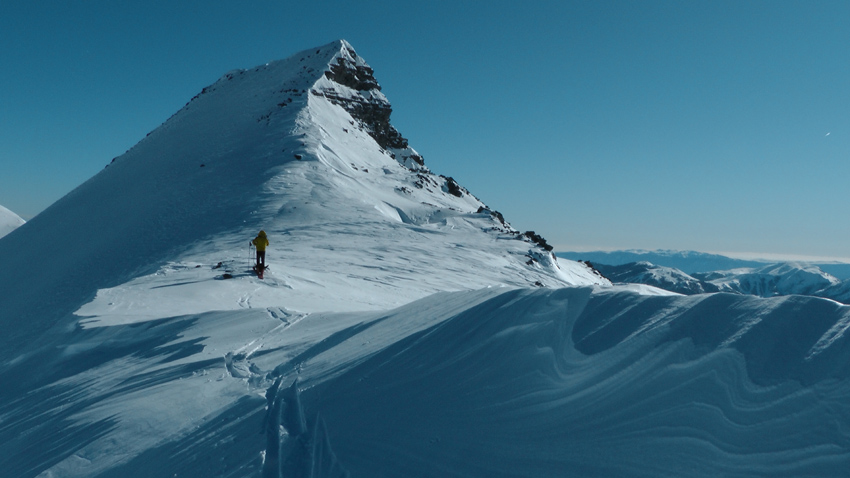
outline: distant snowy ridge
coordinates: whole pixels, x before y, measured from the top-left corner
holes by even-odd
[[[850,279],[835,284],[816,292],[814,295],[821,297],[828,298],[846,304],[850,304]]]
[[[832,299],[845,303],[850,302],[850,281],[842,281],[824,272],[816,266],[803,263],[789,263],[773,264],[756,268],[747,268],[697,273],[689,275],[677,269],[655,265],[648,262],[638,262],[614,266],[597,263],[592,266],[614,283],[646,284],[673,292],[689,295],[706,293],[723,292],[769,297],[791,295],[807,295]]]
[[[818,292],[841,283],[838,279],[822,271],[816,266],[799,263],[784,263],[768,265],[758,268],[747,268],[694,274],[694,276],[717,286],[719,290],[767,297],[779,295],[818,295]]]
[[[716,254],[712,254],[693,251],[663,250],[654,250],[654,251],[634,249],[634,250],[574,252],[557,252],[558,256],[573,260],[586,260],[594,264],[619,265],[640,262],[648,262],[660,266],[678,269],[688,274],[747,267],[760,267],[766,262],[740,260]]]
[[[575,252],[557,252],[557,256],[572,260],[589,261],[594,264],[619,265],[638,262],[649,262],[656,265],[678,269],[688,274],[745,268],[758,268],[777,263],[782,263],[772,259],[759,259],[747,260],[737,259],[721,255],[694,251],[664,250],[656,250],[652,251],[635,249],[635,250]],[[850,279],[850,264],[834,260],[832,261],[792,261],[817,266],[823,271],[842,280]]]
[[[720,290],[718,286],[698,279],[674,268],[658,266],[646,261],[614,266],[596,263],[592,266],[614,283],[625,283],[646,284],[666,290],[687,295],[716,292]]]
[[[0,238],[7,235],[25,223],[23,219],[13,212],[6,208],[0,205]]]

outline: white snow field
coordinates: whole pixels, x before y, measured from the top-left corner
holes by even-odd
[[[432,174],[388,121],[390,108],[365,62],[342,40],[258,68],[228,73],[123,156],[0,243],[0,475],[16,477],[283,477],[844,476],[850,464],[850,308],[829,300],[798,296],[767,298],[722,293],[682,296],[647,286],[613,286],[581,263],[555,259],[539,236],[518,232],[453,180]],[[271,240],[264,281],[251,275],[248,242],[262,227]]]
[[[0,238],[4,237],[25,223],[25,221],[19,216],[5,207],[0,206]]]

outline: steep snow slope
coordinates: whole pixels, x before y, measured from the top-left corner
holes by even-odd
[[[285,303],[300,311],[386,309],[439,291],[498,286],[554,286],[605,282],[579,263],[557,262],[552,254],[516,231],[453,180],[431,174],[388,121],[391,109],[363,60],[344,42],[336,42],[256,69],[231,72],[206,89],[159,128],[95,176],[32,220],[26,232],[0,244],[0,266],[7,271],[27,271],[25,281],[9,273],[0,277],[0,288],[13,298],[0,311],[0,324],[11,330],[0,339],[8,351],[59,322],[68,327],[77,319],[69,315],[97,295],[96,301],[80,311],[102,325],[170,315],[169,301],[179,299],[183,313]],[[265,228],[272,242],[267,259],[273,269],[267,281],[257,282],[248,277],[248,241]],[[222,270],[212,268],[220,263],[238,279],[221,284]],[[168,288],[157,288],[165,274],[175,281]],[[38,253],[19,254],[31,247]]]
[[[16,214],[4,207],[0,205],[0,239],[25,223],[25,221]]]
[[[804,295],[813,295],[822,290],[840,283],[839,280],[825,273],[816,266],[802,263],[783,263],[770,265],[759,268],[746,268],[694,274],[694,276],[717,286],[720,290],[766,297],[797,294]]]
[[[594,268],[611,281],[617,283],[630,283],[651,285],[665,290],[688,295],[715,292],[719,291],[718,287],[695,278],[677,269],[655,265],[648,262],[638,262],[615,266],[600,264],[594,264]]]

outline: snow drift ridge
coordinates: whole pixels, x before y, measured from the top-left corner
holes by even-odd
[[[583,289],[505,292],[451,315],[446,320],[397,342],[334,378],[311,387],[308,379],[300,398],[305,407],[322,416],[337,458],[353,476],[838,476],[850,461],[850,444],[846,431],[849,356],[845,331],[850,323],[850,308],[814,298],[763,299],[723,294],[697,297],[647,297],[631,293]],[[381,323],[350,341],[359,344],[389,324]],[[308,362],[303,365],[302,377],[319,366]]]
[[[189,475],[269,476],[540,476],[840,476],[850,462],[850,444],[846,431],[848,381],[850,308],[810,297],[764,299],[730,294],[650,297],[619,289],[579,288],[443,293],[385,312],[313,316],[287,325],[260,310],[206,314],[192,320],[170,319],[156,324],[90,329],[89,338],[109,336],[87,354],[72,354],[66,359],[69,369],[82,371],[44,389],[44,395],[62,391],[59,401],[38,404],[42,416],[58,417],[36,423],[20,414],[26,404],[3,400],[1,438],[7,450],[52,450],[96,459],[99,477]],[[124,448],[144,441],[137,429],[108,431],[120,421],[138,425],[160,421],[165,410],[147,408],[171,395],[181,421],[200,424],[128,461],[117,460]],[[42,431],[58,418],[73,424],[77,413],[89,417],[90,428],[78,428],[73,442]],[[249,366],[245,377],[221,375],[225,361],[210,349],[238,350],[247,344],[234,360]],[[211,389],[232,396],[228,405],[205,417],[203,404]],[[85,362],[101,356],[124,366],[118,377]],[[163,326],[174,339],[151,349],[143,344]],[[34,462],[0,462],[11,471],[38,469]],[[106,434],[113,449],[73,443],[93,443]],[[61,402],[77,394],[86,398],[69,409]],[[34,432],[17,437],[19,428],[29,425]]]

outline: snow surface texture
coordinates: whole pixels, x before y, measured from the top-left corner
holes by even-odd
[[[16,214],[4,207],[0,205],[0,238],[4,237],[25,223],[25,221]]]
[[[296,315],[273,309],[216,312],[131,325],[85,329],[61,354],[61,364],[43,350],[50,372],[25,370],[9,384],[31,390],[24,404],[3,401],[2,456],[20,458],[2,464],[16,476],[30,476],[51,464],[47,476],[371,476],[842,476],[850,463],[848,349],[845,332],[850,323],[849,309],[821,299],[798,297],[766,299],[740,295],[648,296],[615,289],[568,288],[502,291],[497,289],[438,294],[389,312]]]
[[[761,298],[728,294],[683,296],[647,286],[611,286],[583,264],[555,260],[536,234],[521,235],[452,180],[429,173],[421,159],[386,122],[388,106],[365,62],[342,40],[250,71],[230,72],[108,168],[0,242],[1,277],[0,471],[12,477],[315,477],[482,476],[841,476],[850,465],[850,348],[847,337],[850,309],[834,302],[808,297]],[[271,238],[266,281],[250,276],[247,243],[263,227]]]

